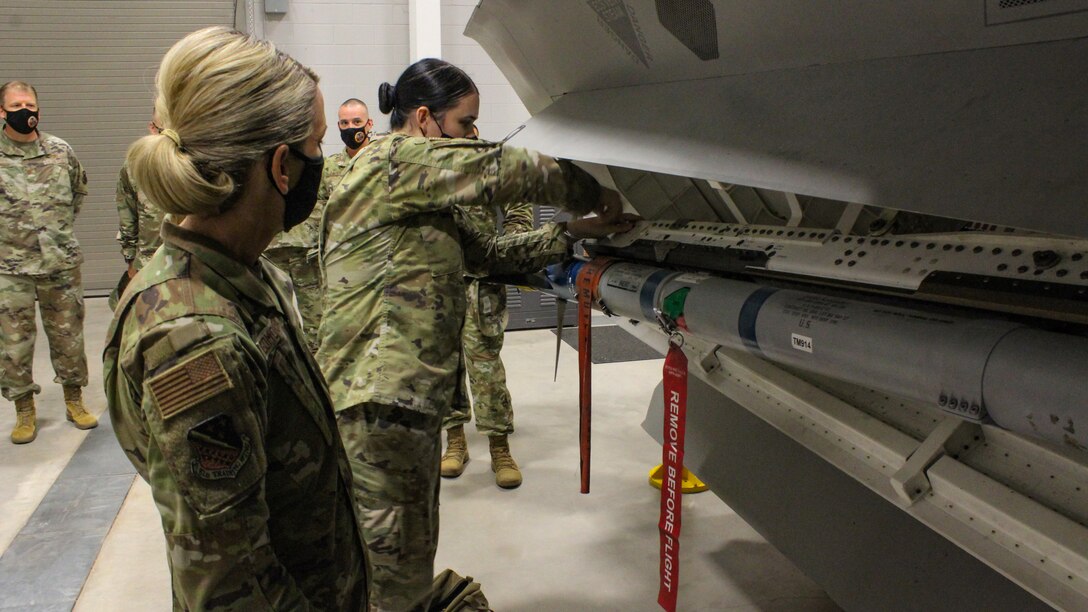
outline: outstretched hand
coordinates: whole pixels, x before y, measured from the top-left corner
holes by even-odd
[[[617,213],[615,220],[609,221],[603,216],[592,217],[568,221],[566,226],[567,232],[577,239],[590,238],[601,238],[612,234],[630,231],[642,217],[631,213],[623,213],[621,208],[621,212]]]

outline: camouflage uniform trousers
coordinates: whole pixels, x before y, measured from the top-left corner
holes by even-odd
[[[368,402],[337,411],[337,426],[351,465],[357,519],[368,556],[370,575],[370,610],[389,611],[427,610],[430,599],[439,531],[439,509],[440,417],[403,408]]]
[[[80,268],[78,267],[40,276],[0,275],[0,385],[4,399],[14,401],[32,393],[39,393],[42,388],[34,383],[32,371],[36,336],[35,299],[39,302],[43,326],[48,340],[52,364],[56,375],[54,381],[63,385],[87,386],[88,380],[87,362],[84,347],[84,304]]]
[[[318,333],[322,312],[322,299],[321,274],[317,254],[313,250],[302,247],[279,247],[266,250],[264,255],[278,267],[289,275],[294,286],[298,306],[303,322],[305,338],[311,352],[315,354],[320,343]]]
[[[474,409],[477,430],[486,435],[507,435],[514,432],[512,400],[506,382],[506,373],[500,354],[504,341],[504,329],[508,318],[505,286],[474,281],[467,285],[467,309],[462,331],[462,352],[459,367],[457,392],[450,410],[443,422],[443,430],[470,422]],[[469,388],[464,386],[467,371]]]

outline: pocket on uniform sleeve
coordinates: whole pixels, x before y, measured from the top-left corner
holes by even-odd
[[[251,494],[263,477],[267,467],[263,431],[257,413],[264,410],[252,380],[242,374],[227,341],[203,347],[145,381],[145,409],[150,435],[154,438],[181,494],[197,514],[207,516],[231,507]]]

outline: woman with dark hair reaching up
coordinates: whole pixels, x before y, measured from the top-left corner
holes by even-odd
[[[479,90],[464,71],[442,60],[424,59],[407,68],[394,87],[384,82],[379,91],[380,110],[391,115],[392,133],[359,153],[329,200],[322,225],[326,293],[318,359],[328,381],[353,476],[356,508],[373,572],[370,593],[372,607],[379,610],[413,610],[427,608],[438,536],[438,500],[442,418],[454,396],[465,307],[464,264],[499,274],[532,271],[567,255],[572,239],[601,236],[630,229],[634,218],[624,213],[617,193],[599,186],[592,177],[569,162],[517,148],[470,139],[479,110]],[[459,219],[461,207],[493,206],[525,201],[562,207],[580,216],[595,211],[599,216],[545,226],[533,232],[500,237],[481,235]]]

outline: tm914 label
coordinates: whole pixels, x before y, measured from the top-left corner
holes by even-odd
[[[809,353],[813,353],[813,343],[812,338],[795,333],[791,333],[791,344],[794,349]]]

